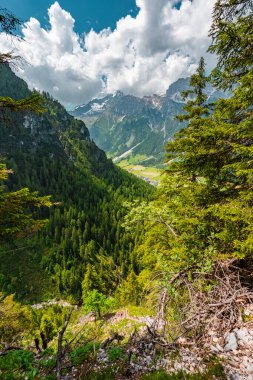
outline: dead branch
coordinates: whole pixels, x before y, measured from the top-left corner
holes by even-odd
[[[84,334],[80,334],[83,330],[82,328],[76,335],[75,337],[68,342],[66,344],[63,352],[63,356],[65,356],[68,351],[69,351],[71,344],[75,342],[75,346],[79,343],[84,336]],[[86,345],[86,344],[91,342],[95,340],[97,337],[96,335],[95,337],[88,339],[83,342],[82,341],[82,345]],[[78,337],[79,336],[79,339]]]
[[[210,336],[209,332],[215,332],[219,335],[224,335],[225,331],[229,331],[235,327],[241,319],[241,313],[244,306],[253,300],[253,292],[246,286],[241,283],[242,270],[235,266],[235,260],[231,260],[224,262],[217,262],[214,266],[213,270],[209,273],[204,273],[197,271],[191,272],[192,279],[188,279],[187,273],[182,272],[177,276],[177,280],[181,281],[181,288],[187,290],[188,294],[188,302],[184,305],[178,304],[179,312],[183,317],[180,324],[182,329],[190,330],[192,335],[201,342],[207,342]],[[209,290],[205,291],[202,286],[203,280]]]
[[[60,330],[58,338],[58,344],[57,357],[56,372],[57,376],[57,380],[61,380],[61,371],[63,355],[63,347],[62,343],[63,341],[63,337],[68,325],[73,311],[73,307],[72,306],[67,316],[64,324],[62,329]]]
[[[120,335],[116,332],[111,331],[110,333],[110,337],[109,337],[104,341],[101,343],[101,348],[103,349],[105,348],[111,343],[115,340],[119,341],[118,342],[124,339],[124,337]]]
[[[22,347],[18,346],[5,345],[7,346],[0,352],[0,356],[2,356],[6,355],[9,351],[14,350],[22,350]]]

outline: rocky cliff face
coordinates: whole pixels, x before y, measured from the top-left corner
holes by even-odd
[[[105,150],[116,162],[128,158],[134,163],[141,163],[147,165],[161,164],[164,160],[164,147],[167,141],[173,137],[175,132],[179,131],[185,125],[175,120],[176,115],[182,113],[184,103],[181,96],[181,92],[189,88],[189,78],[181,78],[170,86],[165,95],[159,95],[147,96],[140,98],[118,92],[114,95],[108,95],[101,99],[94,99],[87,104],[76,107],[70,114],[84,121],[89,128],[91,136],[99,147]],[[214,101],[223,94],[208,86],[207,89],[209,96],[209,100]]]
[[[36,114],[28,112],[11,112],[7,110],[1,111],[0,120],[0,130],[1,134],[0,143],[0,154],[4,159],[17,161],[17,155],[25,156],[25,157],[34,155],[37,157],[41,155],[44,159],[52,159],[53,157],[64,160],[65,164],[70,163],[77,157],[77,151],[76,144],[83,144],[82,152],[84,160],[84,165],[94,172],[102,165],[107,163],[105,153],[96,146],[92,141],[88,130],[84,123],[80,120],[75,119],[73,116],[69,115],[63,106],[48,94],[44,93],[42,96],[46,112],[40,114]],[[20,99],[31,95],[26,83],[15,75],[7,65],[1,65],[0,70],[0,90],[1,96],[10,96],[16,99]]]

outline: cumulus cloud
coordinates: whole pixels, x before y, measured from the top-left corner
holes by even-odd
[[[79,37],[74,31],[74,18],[56,2],[48,10],[50,28],[45,30],[35,18],[31,18],[23,27],[23,40],[11,40],[0,34],[0,48],[3,52],[15,48],[27,63],[18,74],[27,81],[30,87],[47,91],[65,105],[70,104],[74,105],[84,103],[95,97],[120,90],[126,93],[141,96],[156,93],[164,93],[170,84],[180,77],[189,76],[194,70],[201,55],[207,56],[206,50],[210,42],[208,38],[212,10],[215,0],[183,0],[179,9],[174,6],[175,0],[136,0],[139,11],[136,17],[128,15],[118,21],[115,30],[105,29],[98,33],[93,30]],[[213,60],[208,57],[208,61],[211,65]]]

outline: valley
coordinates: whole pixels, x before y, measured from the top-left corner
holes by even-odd
[[[157,186],[161,180],[162,176],[162,169],[158,169],[157,167],[148,167],[140,165],[134,165],[130,164],[127,160],[122,160],[118,165],[123,169],[137,176],[138,177],[143,177],[147,182],[148,180],[153,181],[150,183],[156,186]]]
[[[252,380],[253,374],[253,101],[253,33],[253,5],[246,0],[172,1],[126,0],[120,4],[128,7],[123,12],[117,0],[102,2],[70,2],[65,10],[56,0],[48,9],[47,19],[39,2],[25,1],[21,8],[15,0],[17,15],[0,6],[0,380]],[[30,20],[25,22],[20,21],[20,9]]]
[[[177,115],[183,113],[183,107],[186,101],[181,97],[181,92],[189,90],[189,78],[180,78],[168,88],[166,94],[160,95],[147,96],[140,98],[130,95],[126,95],[119,91],[112,95],[108,95],[104,98],[91,100],[88,104],[77,106],[70,114],[85,122],[95,143],[111,157],[116,164],[126,160],[131,164],[152,167],[162,167],[165,160],[165,146],[167,142],[174,138],[174,134],[184,128],[185,124],[176,119]],[[207,87],[207,102],[213,103],[220,97],[225,97],[224,92],[216,90],[209,84]]]

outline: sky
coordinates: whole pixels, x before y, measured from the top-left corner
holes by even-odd
[[[0,50],[5,52],[11,50],[24,57],[24,62],[17,74],[27,81],[30,88],[47,91],[62,103],[69,108],[86,103],[93,98],[100,97],[119,90],[125,93],[140,96],[165,93],[170,84],[179,78],[192,75],[201,56],[205,56],[209,69],[214,65],[215,57],[210,56],[206,51],[210,43],[208,33],[211,23],[211,13],[215,0],[60,0],[56,1],[52,0],[1,0],[1,7],[6,7],[25,22],[20,31],[24,38],[20,40],[0,34]]]
[[[59,5],[65,10],[69,12],[75,20],[75,25],[74,30],[80,34],[85,32],[89,32],[92,27],[96,32],[108,27],[112,28],[112,29],[116,27],[116,22],[122,17],[128,15],[126,14],[136,15],[138,11],[135,0],[58,0]],[[54,2],[50,0],[0,0],[0,7],[10,9],[19,18],[23,21],[28,21],[32,17],[38,19],[43,27],[49,27],[48,16],[47,14],[50,7]]]

